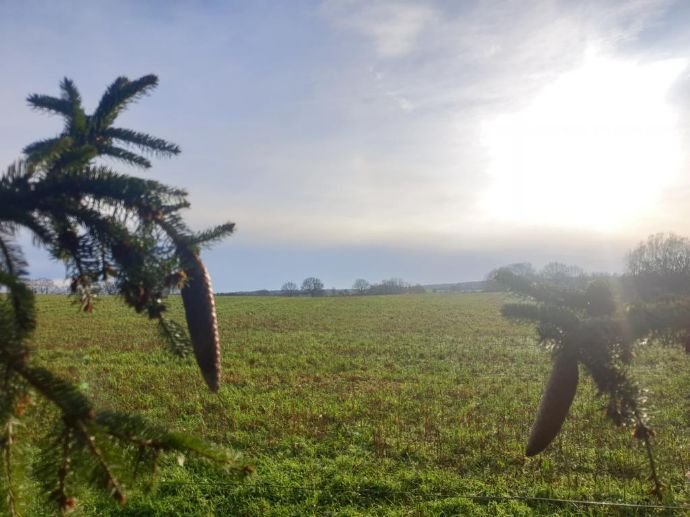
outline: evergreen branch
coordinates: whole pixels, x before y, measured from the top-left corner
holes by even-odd
[[[518,303],[505,303],[501,308],[501,313],[504,317],[517,320],[539,321],[541,317],[540,307],[536,304]]]
[[[73,430],[69,427],[65,427],[62,438],[61,457],[60,465],[58,471],[58,485],[51,495],[57,502],[62,512],[65,513],[73,508],[75,504],[75,499],[68,496],[66,484],[68,476],[71,470],[71,451],[73,443]]]
[[[94,113],[93,117],[95,125],[98,129],[102,130],[108,127],[127,106],[130,103],[145,95],[157,86],[159,80],[156,76],[151,74],[132,81],[125,77],[118,77],[107,89]]]
[[[56,376],[47,369],[40,367],[34,367],[19,363],[15,363],[11,367],[31,386],[45,398],[57,406],[68,421],[93,420],[94,414],[90,401],[75,387],[70,383]]]
[[[192,453],[215,462],[232,465],[236,463],[236,455],[231,453],[227,449],[216,447],[189,435],[171,432],[150,424],[139,416],[114,412],[99,412],[96,418],[96,424],[104,427],[107,433],[118,439],[138,447],[146,447],[166,452],[173,452]]]
[[[174,342],[180,355],[188,353],[191,343],[180,326],[164,317],[163,294],[172,281],[186,292],[185,310],[189,321],[189,306],[203,302],[203,321],[188,322],[194,330],[213,331],[213,348],[217,364],[219,347],[210,279],[198,256],[198,246],[230,234],[235,226],[230,223],[196,234],[189,230],[178,211],[189,206],[185,191],[154,182],[115,173],[106,168],[88,165],[98,155],[110,156],[144,168],[151,165],[148,159],[111,144],[118,141],[165,157],[179,153],[179,148],[170,142],[130,130],[110,127],[121,110],[157,86],[157,77],[150,75],[131,81],[121,76],[108,88],[92,117],[84,113],[81,97],[74,83],[66,78],[60,83],[61,98],[32,94],[27,100],[33,108],[61,115],[66,120],[62,135],[26,146],[27,161],[12,166],[0,178],[0,286],[7,286],[11,295],[0,299],[0,366],[5,366],[4,395],[0,400],[0,421],[7,422],[20,410],[17,400],[27,390],[35,391],[59,410],[65,431],[41,451],[38,472],[44,488],[65,512],[76,504],[67,494],[70,470],[89,469],[119,501],[124,503],[125,495],[116,476],[116,462],[111,465],[111,440],[117,440],[127,458],[138,449],[141,458],[154,463],[160,451],[182,451],[231,465],[229,453],[192,438],[151,426],[134,417],[95,417],[90,401],[74,386],[43,368],[29,365],[26,338],[35,325],[33,294],[21,280],[25,267],[20,251],[11,241],[18,226],[32,230],[34,240],[48,249],[52,256],[64,260],[72,274],[74,290],[86,294],[84,309],[90,308],[89,286],[102,278],[113,278],[125,303],[159,321],[161,332]],[[197,331],[193,349],[198,356],[200,338]],[[194,287],[186,285],[184,268]]]
[[[52,175],[32,185],[18,196],[13,196],[9,203],[47,212],[62,211],[64,206],[84,206],[84,202],[90,198],[93,204],[105,203],[114,207],[122,207],[128,210],[135,210],[142,219],[151,219],[157,213],[175,212],[190,205],[186,199],[187,194],[184,190],[170,187],[156,181],[114,173],[108,167],[87,167],[73,171],[67,175]]]
[[[24,147],[23,152],[31,163],[36,164],[51,162],[56,160],[68,150],[73,144],[73,139],[68,136],[62,136],[38,141]]]
[[[68,147],[61,153],[57,155],[57,157],[48,169],[48,173],[58,173],[62,171],[74,171],[88,164],[90,161],[98,156],[99,151],[96,145],[91,143],[87,143],[82,145]]]
[[[71,115],[67,120],[67,132],[73,135],[77,133],[83,133],[87,128],[87,118],[82,105],[82,99],[74,83],[69,78],[64,78],[60,84],[60,88],[62,92],[62,98],[70,102],[72,110],[71,111]]]
[[[506,268],[493,273],[492,278],[506,286],[513,292],[529,299],[530,303],[506,304],[501,308],[505,317],[530,320],[536,323],[540,342],[551,347],[556,360],[565,352],[584,365],[600,393],[608,396],[607,417],[618,425],[631,424],[635,430],[634,436],[644,442],[656,496],[662,497],[662,487],[657,473],[650,439],[653,433],[649,427],[643,410],[645,401],[635,383],[629,378],[626,365],[632,358],[632,348],[635,342],[646,335],[673,330],[675,322],[681,325],[679,331],[688,336],[689,329],[690,303],[678,305],[675,300],[670,304],[637,304],[625,311],[620,310],[609,283],[595,279],[578,278],[578,284],[567,287],[537,278],[517,275]],[[551,390],[556,394],[561,393],[562,386],[554,385]]]
[[[74,423],[74,428],[80,438],[87,446],[92,456],[96,461],[98,467],[104,477],[105,483],[105,487],[110,490],[110,494],[118,503],[123,504],[126,502],[126,495],[118,480],[115,476],[103,453],[96,442],[95,438],[92,433],[86,426],[83,421],[79,420]]]
[[[224,224],[213,227],[213,228],[196,233],[190,237],[190,242],[196,245],[207,245],[225,238],[231,235],[235,229],[235,223],[229,222]]]
[[[62,92],[62,99],[69,101],[73,105],[81,105],[82,100],[80,94],[73,81],[65,76],[60,84],[60,88]]]
[[[32,240],[35,245],[45,247],[47,250],[56,237],[50,228],[50,227],[34,217],[28,216],[20,220],[22,225],[23,226],[32,232]]]
[[[586,309],[586,300],[583,292],[577,289],[570,289],[559,286],[547,281],[537,281],[514,273],[506,268],[502,268],[495,272],[492,279],[507,288],[510,292],[523,297],[530,298],[537,302],[559,305],[565,305],[573,308]]]
[[[168,319],[162,316],[158,318],[159,326],[159,330],[160,334],[168,345],[168,348],[171,353],[179,357],[186,357],[193,351],[192,344],[184,330],[177,322]]]
[[[2,450],[2,456],[3,468],[5,476],[4,490],[6,491],[6,496],[7,508],[11,517],[19,517],[18,504],[18,496],[13,475],[14,465],[12,454],[15,440],[13,429],[14,421],[10,418],[6,423],[4,433],[0,440],[0,447]]]
[[[27,101],[30,106],[35,109],[61,115],[67,118],[72,115],[72,104],[67,100],[45,95],[33,94],[27,97]]]
[[[141,156],[116,146],[110,145],[99,145],[98,150],[99,154],[122,160],[130,165],[143,168],[150,168],[152,165],[149,160]]]
[[[9,240],[10,238],[6,231],[3,231],[3,227],[0,227],[0,270],[3,270],[10,275],[17,277],[25,275],[27,265],[20,248]]]
[[[37,170],[33,165],[23,160],[17,160],[16,162],[12,163],[0,177],[0,184],[4,189],[15,190],[26,186],[27,182],[33,177]]]
[[[144,151],[151,152],[157,155],[164,156],[172,156],[181,153],[179,146],[163,139],[150,136],[150,135],[123,128],[114,128],[110,127],[105,129],[102,133],[108,138],[118,140],[134,146]]]
[[[16,348],[15,353],[25,353],[26,349],[20,345],[22,339],[26,337],[35,329],[36,323],[36,318],[33,293],[26,284],[18,280],[18,275],[0,271],[0,285],[5,286],[8,290],[13,312],[13,328],[12,337]]]
[[[157,181],[125,175],[118,174],[105,167],[89,167],[82,170],[76,179],[82,192],[93,195],[101,199],[108,198],[124,202],[127,207],[141,207],[147,204],[151,206],[161,206],[166,203],[173,202],[178,203],[175,208],[188,207],[185,197],[188,195],[185,190],[167,186]]]

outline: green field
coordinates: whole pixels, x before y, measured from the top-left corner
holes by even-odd
[[[132,411],[178,430],[196,433],[241,453],[241,461],[257,469],[244,482],[190,457],[182,468],[174,457],[166,458],[150,492],[132,487],[128,505],[121,508],[102,496],[80,492],[77,515],[529,515],[536,512],[562,515],[601,512],[596,507],[517,500],[475,500],[463,496],[529,496],[637,503],[652,502],[645,452],[625,429],[615,428],[603,418],[602,405],[584,374],[571,414],[559,438],[545,453],[531,460],[523,456],[524,445],[550,365],[549,354],[536,345],[533,328],[505,321],[500,315],[501,294],[429,295],[315,298],[219,297],[217,303],[223,346],[224,385],[218,395],[209,394],[193,361],[176,359],[164,351],[155,326],[111,299],[101,299],[94,314],[82,314],[64,297],[38,297],[39,329],[34,338],[37,359],[79,384],[100,408]],[[666,504],[690,504],[690,390],[689,359],[681,350],[652,344],[641,347],[635,361],[636,378],[651,391],[658,467],[666,487]],[[29,412],[30,419],[46,418],[45,409],[39,404]],[[182,320],[181,303],[172,297],[172,311]],[[42,515],[38,501],[31,512]],[[641,515],[642,510],[618,510]]]

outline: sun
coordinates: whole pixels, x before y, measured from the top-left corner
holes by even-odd
[[[606,231],[633,225],[637,219],[658,209],[654,204],[660,193],[678,176],[682,157],[682,147],[675,114],[667,100],[669,90],[686,66],[686,61],[676,59],[644,64],[607,58],[590,53],[581,67],[565,74],[543,89],[530,105],[520,111],[485,119],[482,124],[482,138],[488,152],[491,185],[481,201],[481,207],[491,219],[529,225],[579,228]]]

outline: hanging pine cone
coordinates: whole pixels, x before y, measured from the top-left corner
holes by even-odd
[[[578,364],[575,358],[565,355],[559,355],[556,359],[539,407],[536,419],[533,425],[526,450],[526,456],[533,456],[544,450],[551,442],[559,432],[572,404],[578,383]]]
[[[203,376],[211,391],[215,392],[219,389],[221,370],[220,344],[214,298],[210,277],[206,268],[198,256],[194,255],[187,262],[185,272],[187,280],[181,292],[186,318],[195,356]]]

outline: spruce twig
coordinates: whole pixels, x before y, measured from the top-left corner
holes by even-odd
[[[231,234],[232,223],[195,234],[187,226],[179,213],[190,205],[185,191],[159,182],[118,173],[107,167],[92,164],[94,157],[107,156],[147,168],[152,162],[131,149],[153,156],[172,156],[179,153],[179,146],[159,138],[113,125],[123,109],[155,88],[159,80],[152,74],[133,80],[120,76],[109,86],[93,114],[86,115],[78,89],[69,78],[61,81],[59,97],[32,95],[26,100],[34,108],[64,118],[63,132],[56,137],[37,141],[25,148],[26,160],[12,164],[0,178],[0,286],[8,293],[0,298],[0,371],[5,372],[0,397],[0,423],[4,428],[1,465],[7,501],[0,501],[8,513],[17,514],[19,495],[13,475],[16,437],[15,430],[27,390],[39,395],[58,411],[60,433],[48,432],[53,437],[43,442],[36,475],[50,498],[64,512],[71,510],[77,502],[70,494],[70,483],[95,466],[93,473],[118,502],[126,501],[124,486],[119,477],[121,465],[110,459],[115,452],[123,452],[122,459],[132,460],[136,477],[140,461],[150,461],[154,470],[161,452],[187,452],[225,464],[232,462],[228,453],[212,447],[195,438],[160,429],[139,418],[120,414],[95,413],[91,401],[71,383],[32,362],[28,340],[36,325],[34,297],[26,282],[26,263],[13,238],[21,227],[31,231],[35,242],[46,249],[52,257],[65,263],[82,311],[94,310],[93,285],[108,280],[128,306],[160,322],[161,334],[171,342],[171,349],[183,356],[192,346],[181,327],[165,317],[165,293],[171,278],[177,277],[177,287],[184,287],[182,272],[194,266],[205,274],[197,277],[206,289],[207,308],[202,322],[188,321],[189,329],[214,330],[215,367],[219,368],[219,346],[209,275],[198,257],[198,246]],[[212,388],[218,388],[218,378],[210,375],[201,360],[202,372]],[[198,347],[198,333],[192,339]],[[139,452],[133,459],[132,448]]]

